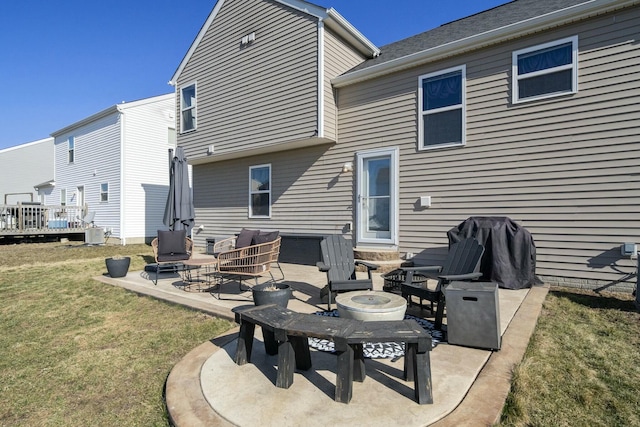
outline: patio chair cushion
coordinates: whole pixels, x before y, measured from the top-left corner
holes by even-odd
[[[187,254],[186,247],[186,230],[182,230],[168,231],[158,230],[158,260],[162,257],[176,255],[183,255]]]
[[[235,246],[237,249],[246,247],[251,246],[254,238],[259,232],[259,230],[255,230],[247,229],[243,228],[238,236],[236,240],[236,244]]]
[[[266,243],[276,240],[279,235],[279,231],[273,231],[269,232],[265,231],[259,231],[259,233],[258,234],[254,236],[252,243],[254,245]]]

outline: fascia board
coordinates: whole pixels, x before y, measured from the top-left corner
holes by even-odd
[[[636,0],[592,0],[580,4],[482,33],[438,46],[368,68],[342,75],[332,79],[332,84],[337,88],[371,79],[402,70],[482,48],[508,40],[549,29],[593,16],[640,3]]]
[[[218,1],[211,12],[192,43],[189,49],[186,53],[171,79],[168,83],[173,86],[176,86],[179,76],[182,72],[184,68],[195,51],[200,42],[222,7],[225,1],[226,0],[218,0]]]
[[[380,50],[336,11],[332,8],[328,10],[304,1],[296,0],[276,0],[277,2],[299,11],[315,17],[321,21],[325,21],[329,27],[351,43],[360,50],[363,54],[374,57],[380,54]],[[172,77],[168,83],[173,86],[177,86],[177,80],[202,39],[222,7],[225,0],[219,0],[203,25]]]
[[[90,123],[101,118],[120,112],[118,105],[114,105],[93,115],[72,124],[66,127],[54,132],[50,134],[54,138],[69,132],[80,127]]]
[[[334,31],[357,48],[362,53],[367,56],[376,57],[380,54],[379,48],[369,40],[358,30],[333,8],[327,9],[327,18],[325,18],[326,24]]]

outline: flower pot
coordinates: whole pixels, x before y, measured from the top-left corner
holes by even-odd
[[[112,278],[117,278],[126,276],[130,265],[130,257],[123,257],[121,258],[106,258],[105,262],[108,273]]]
[[[274,304],[286,308],[292,295],[292,289],[287,283],[266,283],[265,284],[257,285],[252,288],[253,299],[256,306]],[[266,354],[276,355],[278,351],[278,345],[275,339],[274,332],[262,329]]]
[[[256,306],[262,305],[275,304],[285,308],[288,306],[288,302],[292,295],[292,290],[289,284],[283,283],[278,283],[274,284],[270,283],[264,283],[266,284],[257,285],[252,288],[253,299]]]

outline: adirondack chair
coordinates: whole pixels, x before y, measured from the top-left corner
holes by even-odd
[[[428,300],[431,304],[431,309],[433,313],[433,303],[437,304],[435,320],[436,329],[441,329],[444,314],[445,302],[443,289],[452,281],[466,281],[480,278],[482,273],[478,272],[480,261],[484,252],[484,247],[473,238],[467,238],[450,246],[445,262],[442,266],[428,266],[400,267],[406,275],[405,280],[401,287],[402,296],[408,300],[410,306],[412,302],[412,295],[420,298],[420,307],[423,308],[423,300]],[[412,280],[415,272],[438,281],[435,289],[415,285]]]
[[[328,285],[320,292],[326,291],[328,295],[328,310],[331,311],[333,293],[361,290],[371,290],[373,286],[371,271],[378,269],[377,265],[358,260],[354,260],[352,242],[341,235],[331,235],[323,239],[320,243],[323,261],[317,263],[318,269],[327,274]],[[356,279],[356,266],[361,265],[367,268],[368,279]]]

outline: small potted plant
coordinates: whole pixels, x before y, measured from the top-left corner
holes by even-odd
[[[115,256],[110,258],[106,258],[105,262],[108,274],[113,278],[117,278],[126,276],[130,265],[130,257]]]
[[[292,290],[289,284],[272,282],[268,282],[263,284],[252,287],[252,293],[255,306],[271,304],[276,304],[282,307],[287,308],[288,302],[292,295]]]

